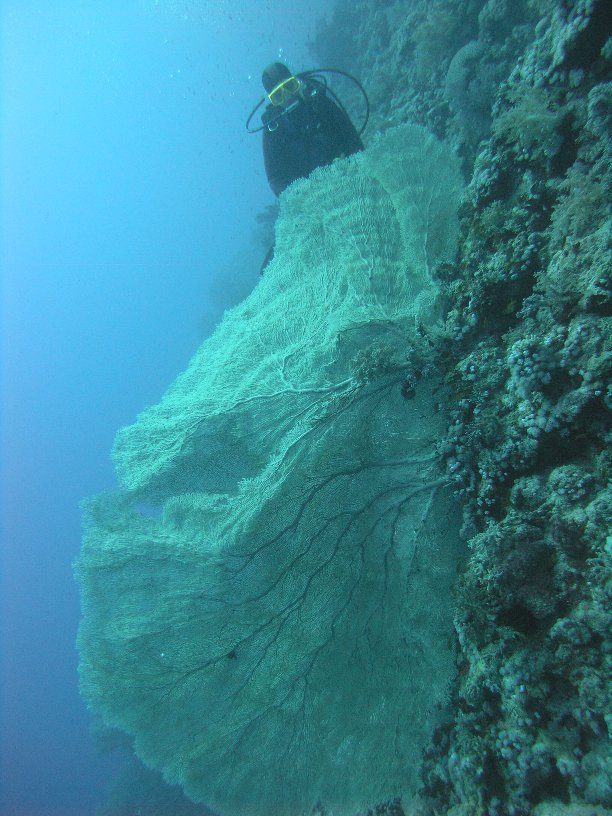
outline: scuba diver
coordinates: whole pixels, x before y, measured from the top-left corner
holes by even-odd
[[[249,133],[263,132],[263,149],[266,174],[272,191],[277,196],[296,179],[306,177],[316,168],[331,164],[335,159],[351,155],[363,149],[361,138],[369,117],[369,102],[363,87],[354,77],[338,69],[316,69],[293,74],[285,64],[275,61],[266,67],[262,75],[262,83],[267,95],[259,101],[248,117],[246,127]],[[365,121],[357,132],[340,100],[328,85],[325,76],[329,73],[345,76],[358,87],[364,98],[366,111]],[[261,117],[261,126],[250,128],[254,114],[267,102]],[[273,246],[262,265],[262,270],[273,257]]]
[[[277,196],[296,179],[308,176],[317,167],[331,164],[335,159],[353,154],[363,149],[361,138],[369,113],[367,97],[362,87],[353,77],[337,69],[319,69],[294,75],[284,63],[275,62],[266,67],[261,76],[266,95],[252,111],[247,121],[247,130],[252,134],[263,130],[263,145],[265,169],[272,190]],[[366,102],[366,120],[358,133],[341,102],[328,86],[324,76],[327,72],[345,75],[358,86]],[[268,100],[261,118],[262,125],[252,130],[249,126],[255,113]]]

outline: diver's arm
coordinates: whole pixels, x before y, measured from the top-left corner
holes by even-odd
[[[294,180],[295,176],[289,160],[288,152],[278,135],[265,130],[263,136],[264,165],[269,184],[274,194],[277,196]]]
[[[335,141],[338,146],[339,155],[347,156],[360,151],[365,148],[355,128],[347,114],[332,100],[326,96],[319,101],[320,109],[320,114],[325,121],[327,126],[335,135]]]

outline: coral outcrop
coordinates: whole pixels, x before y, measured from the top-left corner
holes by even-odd
[[[424,766],[423,812],[459,816],[526,816],[547,813],[607,813],[612,806],[612,758],[609,752],[611,651],[609,434],[611,321],[610,272],[612,257],[611,193],[612,189],[610,72],[612,48],[609,4],[595,0],[527,2],[425,2],[360,3],[357,25],[337,10],[333,24],[353,27],[357,44],[350,65],[373,91],[379,129],[398,119],[422,122],[453,143],[462,159],[468,185],[461,213],[461,237],[457,261],[441,270],[448,302],[447,337],[437,348],[455,394],[452,421],[440,450],[464,503],[463,534],[471,551],[457,593],[456,628],[460,651],[454,718],[439,733]],[[327,60],[332,28],[319,42]]]

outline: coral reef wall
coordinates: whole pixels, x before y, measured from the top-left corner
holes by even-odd
[[[464,503],[464,533],[470,552],[459,588],[455,621],[460,653],[454,717],[437,735],[423,769],[423,813],[459,816],[531,816],[609,813],[612,806],[612,763],[609,746],[611,653],[610,430],[612,106],[611,5],[603,0],[431,0],[427,2],[363,2],[340,3],[330,26],[319,31],[319,60],[334,64],[334,42],[346,43],[341,66],[357,73],[372,96],[374,131],[402,121],[419,122],[452,143],[461,159],[468,186],[462,209],[458,259],[439,270],[449,306],[445,338],[436,338],[440,366],[456,394],[452,419],[439,451]]]
[[[230,312],[162,399],[117,436],[113,455],[123,490],[86,503],[86,533],[78,570],[84,613],[79,638],[83,695],[106,724],[126,731],[143,761],[224,816],[393,813],[420,816],[601,816],[612,813],[611,708],[610,378],[612,221],[612,52],[610,3],[602,0],[355,0],[340,3],[317,39],[318,64],[347,69],[361,78],[373,107],[365,153],[316,172],[283,195],[273,262],[251,296]]]

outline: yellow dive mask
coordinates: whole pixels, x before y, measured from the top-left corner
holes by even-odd
[[[279,106],[286,104],[290,99],[298,94],[301,87],[300,81],[294,76],[290,76],[275,87],[268,95],[268,97],[272,105]]]

